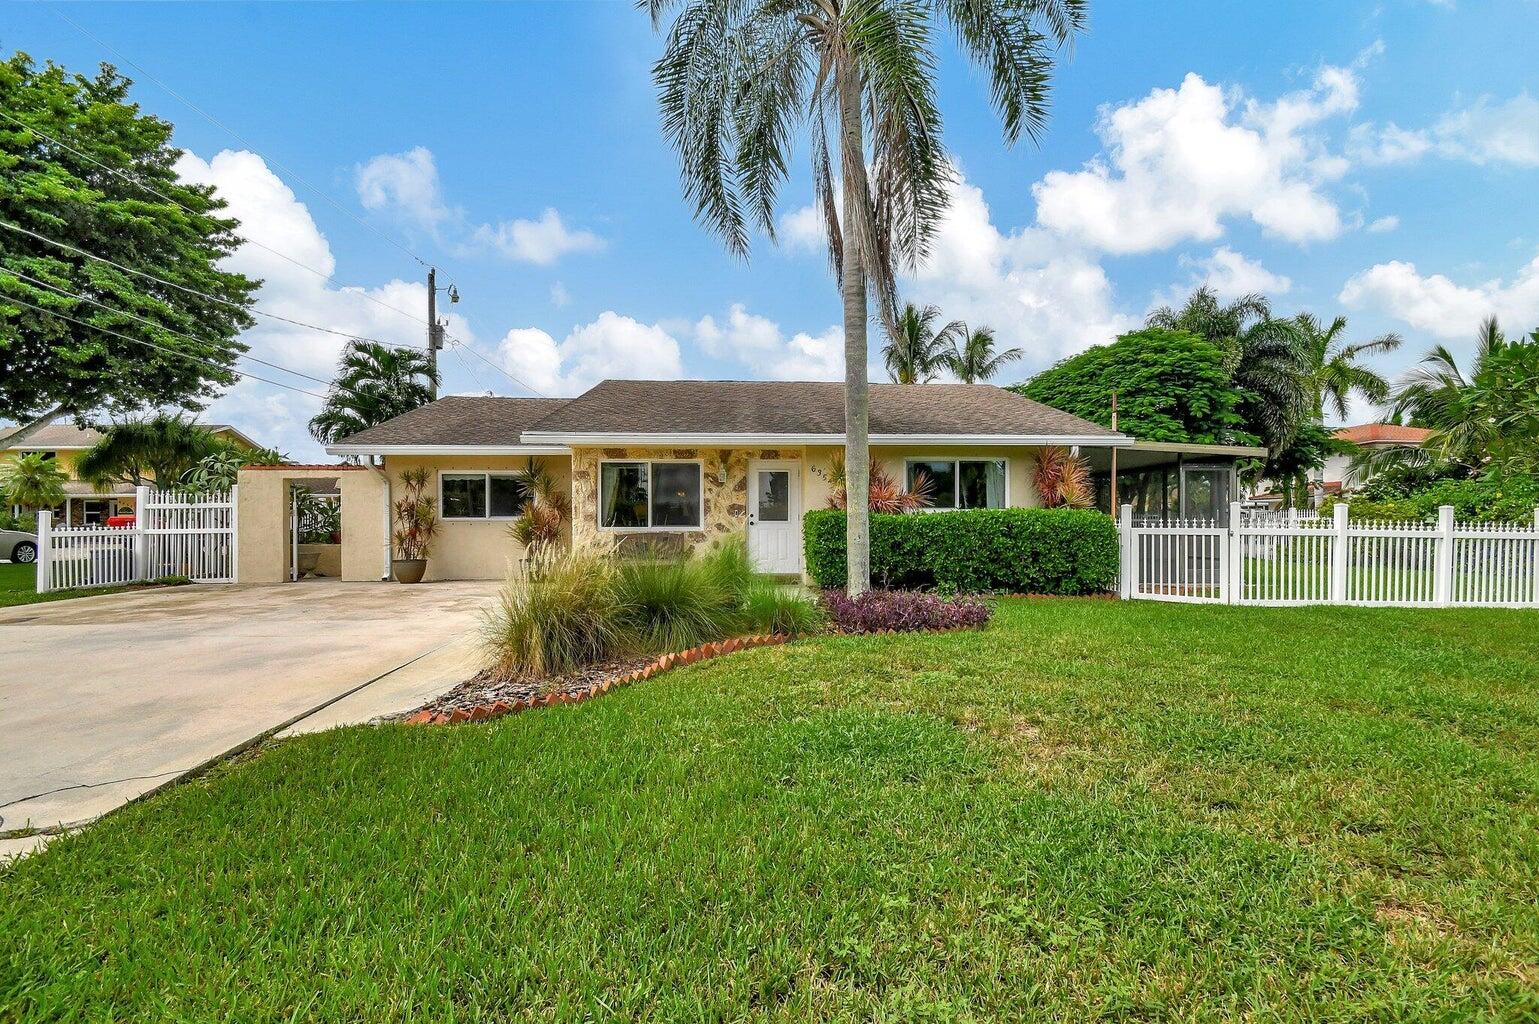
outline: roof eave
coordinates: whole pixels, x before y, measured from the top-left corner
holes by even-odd
[[[846,439],[843,433],[808,434],[784,433],[655,432],[585,432],[525,431],[522,436],[525,444],[558,445],[567,447],[590,446],[706,445],[728,447],[757,444],[776,445],[843,445]],[[1125,447],[1134,444],[1134,439],[1125,435],[1017,434],[890,434],[874,433],[868,436],[870,445],[940,445],[1019,446],[1055,445],[1090,447]]]
[[[344,444],[327,445],[324,450],[329,454],[339,456],[380,455],[548,455],[570,454],[570,448],[561,444],[509,444],[487,445],[421,444]]]

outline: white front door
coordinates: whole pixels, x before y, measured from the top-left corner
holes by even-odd
[[[802,558],[801,545],[801,519],[800,468],[797,462],[752,461],[749,466],[748,495],[748,539],[750,554],[756,570],[777,574],[800,574]]]

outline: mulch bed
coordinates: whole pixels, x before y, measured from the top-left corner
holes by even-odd
[[[499,701],[511,704],[548,696],[572,697],[580,693],[585,696],[593,688],[625,677],[644,668],[656,659],[649,657],[641,657],[593,665],[555,677],[537,678],[522,677],[510,678],[488,669],[425,705],[420,710],[449,713],[460,707],[468,712],[478,706],[495,704]]]

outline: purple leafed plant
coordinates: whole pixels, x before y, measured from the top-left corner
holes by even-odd
[[[896,590],[871,590],[852,600],[841,590],[826,590],[822,596],[822,603],[835,630],[846,633],[869,633],[885,631],[925,631],[983,627],[991,616],[990,608],[978,598],[962,596],[944,597],[933,593]]]

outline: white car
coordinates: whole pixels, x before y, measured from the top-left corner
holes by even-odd
[[[7,557],[12,563],[31,564],[36,562],[38,554],[38,543],[36,535],[18,530],[0,530],[0,557]]]

